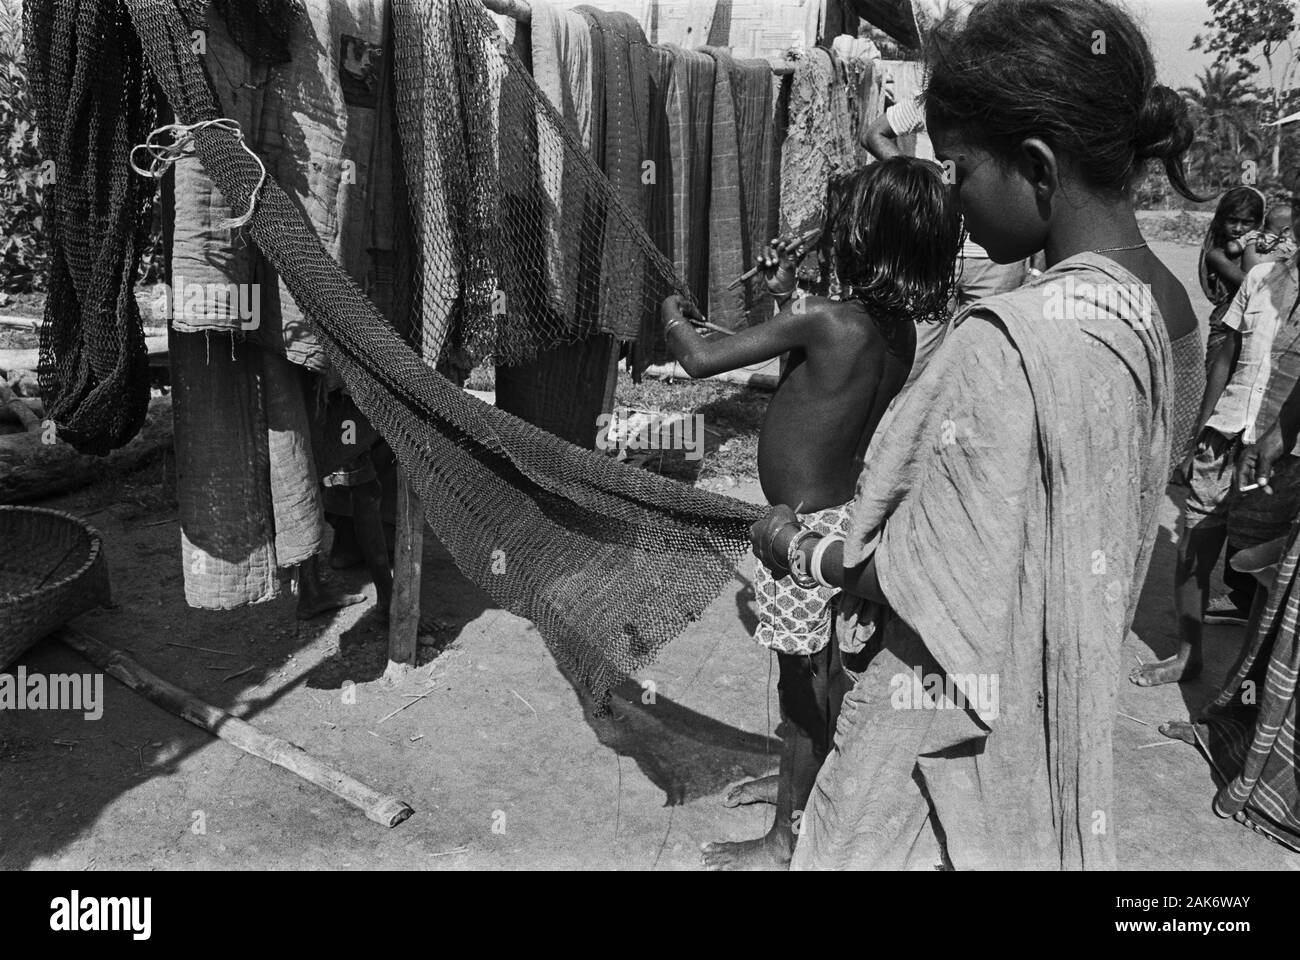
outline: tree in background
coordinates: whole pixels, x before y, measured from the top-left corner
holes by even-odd
[[[1296,44],[1296,12],[1293,0],[1207,0],[1212,18],[1204,24],[1211,32],[1195,37],[1191,49],[1214,53],[1216,67],[1235,62],[1238,71],[1254,79],[1269,114],[1259,119],[1266,121],[1279,120],[1296,101],[1297,71],[1300,67]],[[1272,144],[1271,170],[1274,177],[1282,176],[1281,159],[1283,128],[1270,128]],[[1256,52],[1266,65],[1263,72],[1253,57]]]
[[[1259,95],[1245,72],[1217,64],[1204,69],[1197,79],[1198,87],[1184,86],[1179,90],[1187,102],[1198,134],[1190,159],[1190,172],[1195,182],[1217,190],[1240,179],[1241,162],[1258,156],[1261,142],[1257,120]]]
[[[42,182],[41,159],[37,146],[34,110],[25,71],[19,0],[0,0],[0,300],[7,293],[25,292],[43,287],[48,250],[42,231]]]

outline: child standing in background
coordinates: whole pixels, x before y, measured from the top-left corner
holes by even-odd
[[[1229,337],[1221,322],[1246,273],[1241,260],[1244,249],[1240,241],[1248,234],[1259,230],[1263,222],[1265,202],[1262,193],[1253,187],[1241,186],[1230,190],[1221,198],[1203,244],[1198,270],[1202,289],[1214,307],[1209,319],[1206,362],[1207,373],[1221,344]]]

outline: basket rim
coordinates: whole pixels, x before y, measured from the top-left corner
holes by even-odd
[[[90,548],[88,558],[75,571],[60,579],[29,592],[20,594],[14,603],[29,602],[50,594],[81,578],[102,558],[102,538],[99,531],[82,518],[66,511],[57,510],[52,508],[9,504],[0,506],[0,514],[9,512],[16,513],[41,514],[70,522],[86,532],[90,540]]]

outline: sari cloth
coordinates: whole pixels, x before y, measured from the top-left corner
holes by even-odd
[[[1297,749],[1297,715],[1300,710],[1300,644],[1296,627],[1300,620],[1300,523],[1292,527],[1261,619],[1251,634],[1234,674],[1202,715],[1196,731],[1198,745],[1225,782],[1214,799],[1214,811],[1222,817],[1231,817],[1293,850],[1300,851],[1300,753]]]
[[[916,382],[895,401],[869,447],[852,508],[844,565],[859,566],[873,554],[887,608],[844,596],[838,628],[841,647],[867,665],[844,702],[834,745],[803,815],[794,868],[1110,868],[1116,864],[1111,741],[1121,664],[1120,654],[1150,557],[1169,461],[1167,389],[1171,351],[1164,324],[1144,285],[1125,269],[1098,254],[1084,253],[1062,262],[1017,290],[979,301],[964,312]]]

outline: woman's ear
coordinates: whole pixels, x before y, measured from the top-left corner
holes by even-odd
[[[1020,163],[1021,173],[1028,182],[1041,212],[1046,215],[1050,208],[1052,199],[1060,187],[1060,168],[1057,156],[1052,148],[1042,140],[1037,138],[1026,138],[1020,145]]]

